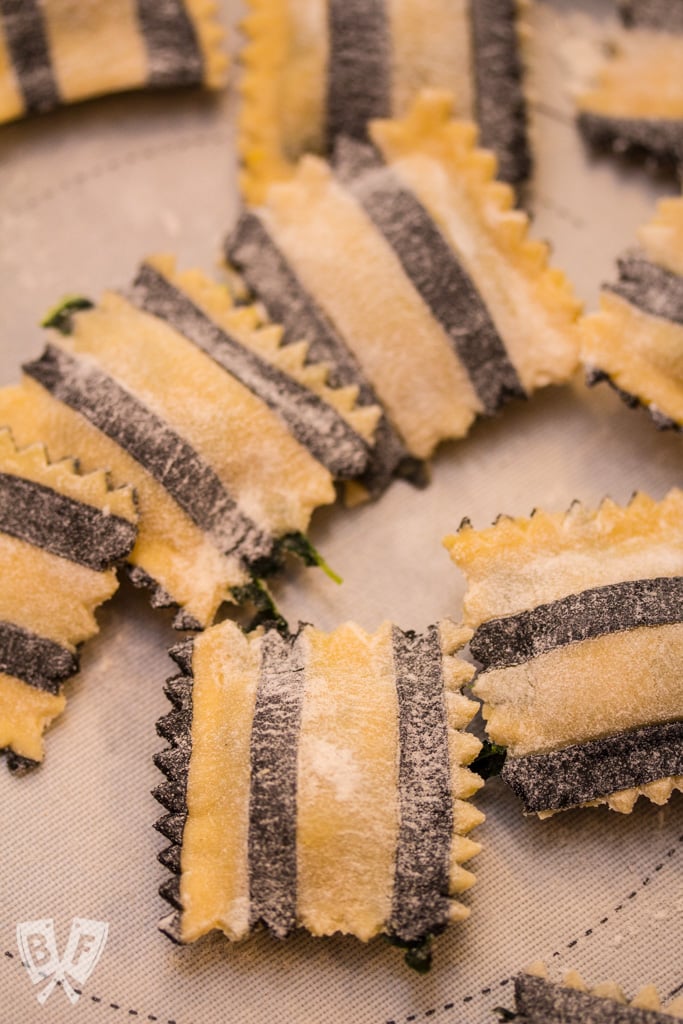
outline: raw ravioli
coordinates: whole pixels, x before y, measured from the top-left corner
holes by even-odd
[[[405,459],[427,460],[440,440],[465,436],[477,414],[495,414],[509,396],[525,396],[541,386],[566,381],[576,367],[579,304],[563,273],[548,266],[548,247],[529,238],[526,214],[514,209],[511,187],[494,180],[495,160],[491,153],[475,148],[476,132],[473,124],[451,120],[449,96],[429,91],[422,94],[403,120],[374,121],[369,129],[374,148],[345,138],[338,145],[333,168],[317,157],[304,157],[291,181],[272,186],[262,206],[245,211],[226,242],[226,257],[243,275],[248,287],[286,331],[306,337],[315,358],[330,361],[334,380],[359,385],[362,401],[379,401],[384,409],[365,486],[378,492],[394,474],[402,475]]]
[[[249,202],[261,202],[270,183],[292,177],[298,158],[305,153],[331,154],[336,137],[343,135],[366,142],[368,122],[373,118],[404,117],[421,88],[446,89],[454,93],[460,117],[477,119],[483,145],[496,152],[501,178],[517,186],[530,175],[530,163],[519,34],[519,9],[513,0],[249,0],[249,14],[243,25],[249,40],[243,56],[244,69],[240,145],[243,160],[242,189]]]
[[[26,365],[23,384],[0,392],[0,421],[8,414],[22,445],[44,436],[53,455],[75,454],[86,469],[106,465],[117,483],[129,483],[136,488],[140,512],[139,537],[130,558],[132,582],[151,586],[154,605],[179,605],[178,628],[200,628],[211,623],[222,601],[238,597],[254,578],[261,578],[278,566],[283,545],[298,544],[314,509],[335,499],[334,481],[363,473],[377,410],[354,410],[355,390],[327,388],[324,366],[304,367],[305,345],[279,347],[280,329],[262,326],[254,308],[233,309],[227,291],[197,271],[177,272],[170,257],[145,262],[127,294],[106,293],[96,307],[72,313],[40,358]]]
[[[603,286],[599,312],[585,317],[581,323],[581,358],[587,369],[589,385],[606,379],[630,406],[645,406],[658,428],[683,428],[683,198],[668,198],[660,202],[655,217],[638,233],[642,248],[626,254],[619,262],[619,278],[616,283]]]
[[[71,459],[50,463],[42,444],[17,449],[10,430],[0,427],[0,751],[5,751],[10,769],[21,772],[43,759],[43,731],[66,705],[60,684],[78,670],[78,647],[98,631],[94,610],[117,590],[116,567],[129,553],[136,539],[136,511],[131,488],[111,489],[105,473],[99,470],[82,477]]]
[[[159,722],[158,730],[172,745],[156,758],[167,779],[154,793],[169,812],[156,826],[173,843],[159,857],[174,875],[160,890],[175,909],[160,925],[176,941],[188,943],[217,928],[233,940],[243,939],[260,921],[279,938],[301,925],[315,935],[350,933],[365,941],[383,932],[415,952],[450,922],[470,913],[456,898],[475,881],[461,865],[480,849],[465,835],[484,818],[469,801],[483,781],[466,767],[482,747],[477,738],[464,732],[477,707],[459,692],[473,670],[453,655],[468,634],[447,621],[418,635],[385,623],[373,635],[348,622],[328,635],[306,624],[294,636],[260,630],[245,635],[229,620],[172,650],[183,674],[170,680],[166,691],[176,710]]]
[[[610,148],[616,152],[641,152],[665,164],[679,166],[683,161],[683,54],[683,0],[625,0],[620,6],[627,29],[611,45],[611,55],[599,70],[592,87],[578,97],[579,127],[590,143],[600,148]]]
[[[66,103],[124,90],[200,85],[218,89],[224,85],[227,59],[223,51],[223,32],[217,20],[214,0],[91,0],[80,4],[69,0],[5,0],[0,7],[0,123],[31,114],[46,112]]]
[[[500,518],[492,528],[476,531],[466,520],[457,535],[445,539],[452,558],[468,577],[464,622],[475,631],[469,649],[482,666],[472,692],[483,700],[487,731],[491,741],[508,749],[502,775],[524,803],[525,810],[542,815],[580,805],[604,803],[627,814],[641,793],[657,804],[666,803],[674,789],[683,789],[683,492],[673,489],[661,503],[639,493],[624,509],[607,499],[593,512],[576,503],[566,515],[539,512],[528,519]]]

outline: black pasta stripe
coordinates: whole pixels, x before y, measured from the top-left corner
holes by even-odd
[[[7,43],[13,67],[24,102],[26,113],[39,113],[52,110],[62,102],[53,70],[45,24],[39,0],[0,0],[0,15],[2,19],[2,27]]]
[[[0,756],[5,755],[7,766],[10,772],[16,776],[22,776],[39,766],[40,762],[16,753],[11,747],[0,748]]]
[[[448,921],[450,855],[453,824],[453,811],[441,647],[438,627],[432,625],[423,636],[393,627],[392,638],[393,656],[398,702],[399,766],[398,782],[399,828],[389,933],[404,942],[416,942],[442,929]]]
[[[235,552],[245,565],[251,565],[271,554],[274,542],[242,513],[213,470],[189,444],[155,413],[128,391],[86,359],[77,357],[53,345],[48,345],[40,358],[24,367],[25,372],[56,398],[80,414],[122,448],[165,488],[178,505],[198,527],[210,535],[222,552]]]
[[[471,654],[488,670],[510,667],[527,661],[560,647],[614,633],[642,627],[654,627],[683,622],[683,577],[676,576],[629,581],[592,588],[511,616],[491,620],[478,627],[470,643]]]
[[[58,693],[62,681],[75,673],[78,669],[78,661],[76,655],[56,642],[38,635],[16,624],[0,620],[0,672],[18,679],[34,687],[53,693]]]
[[[297,875],[296,835],[297,829],[297,759],[305,674],[304,656],[301,647],[301,633],[293,637],[283,637],[273,629],[263,636],[260,672],[250,742],[250,789],[248,845],[250,912],[252,926],[261,920],[277,937],[286,937],[296,925]]]
[[[203,629],[202,623],[182,606],[179,606],[177,600],[162,587],[157,581],[138,565],[128,564],[124,567],[129,580],[135,588],[148,590],[148,599],[152,608],[159,608],[176,607],[177,610],[173,620],[173,628],[178,630],[199,631]]]
[[[648,314],[664,318],[676,323],[683,324],[683,277],[637,254],[631,254],[619,259],[619,279],[617,283],[605,285],[606,290],[614,292]]]
[[[507,758],[501,773],[502,777],[522,801],[526,812],[567,809],[622,790],[640,786],[664,778],[683,774],[683,721],[645,726],[546,753]]]
[[[624,22],[628,27],[645,28],[666,31],[683,33],[683,0],[618,0],[618,5]]]
[[[367,465],[368,447],[363,438],[353,430],[340,413],[316,394],[242,344],[218,326],[180,290],[149,264],[143,264],[130,292],[131,301],[142,310],[164,320],[204,352],[261,400],[280,417],[294,437],[337,479],[350,479],[360,475]]]
[[[367,136],[367,124],[370,119],[389,116],[391,112],[391,46],[385,0],[327,0],[329,47],[326,106],[326,131],[327,149],[331,151],[335,138],[341,134],[364,140]]]
[[[619,397],[628,408],[634,409],[641,407],[646,409],[657,430],[674,430],[680,432],[682,428],[672,419],[664,414],[658,408],[640,400],[636,395],[625,391],[619,387],[606,371],[587,367],[586,372],[586,384],[590,387],[605,381]]]
[[[125,557],[133,547],[136,535],[136,527],[125,518],[105,513],[100,509],[69,497],[43,484],[10,474],[0,473],[0,531],[54,554],[99,572]]]
[[[498,159],[498,178],[513,185],[518,185],[527,179],[531,171],[531,158],[527,134],[526,106],[523,88],[523,73],[519,47],[516,0],[470,0],[470,17],[472,36],[472,55],[476,118],[479,128],[481,145],[493,151]]]
[[[304,340],[308,343],[308,356],[311,362],[327,361],[330,365],[329,380],[335,386],[358,385],[360,401],[364,404],[372,404],[376,398],[371,386],[364,378],[356,358],[313,297],[306,291],[297,275],[257,214],[246,209],[241,215],[236,225],[226,240],[225,247],[226,259],[240,271],[251,291],[265,306],[271,319],[284,327],[283,345]]]
[[[335,152],[335,171],[394,251],[406,275],[447,335],[455,352],[462,363],[487,415],[496,412],[504,401],[511,396],[524,397],[525,393],[492,319],[475,283],[460,262],[429,214],[415,196],[402,185],[371,147],[342,139]]]
[[[638,154],[650,154],[666,166],[680,164],[683,159],[683,118],[672,118],[614,117],[582,111],[578,117],[578,126],[590,144],[599,149],[615,148],[619,151],[633,150]]]
[[[241,216],[225,244],[226,257],[242,274],[247,285],[267,309],[270,319],[284,326],[283,345],[304,339],[308,344],[308,357],[311,362],[326,362],[329,366],[329,383],[335,387],[353,385],[358,386],[359,405],[381,404],[364,374],[354,354],[321,308],[307,291],[257,215],[247,210]],[[360,478],[373,494],[378,494],[388,485],[401,463],[410,456],[399,435],[383,412],[376,429],[367,469]]]
[[[672,1024],[673,1018],[668,1014],[626,1005],[609,998],[599,997],[583,991],[555,984],[543,978],[522,974],[515,979],[515,1006],[518,1024]]]
[[[170,840],[170,846],[159,852],[158,859],[174,876],[180,876],[182,844],[188,814],[187,799],[187,784],[192,748],[193,694],[194,678],[192,672],[194,641],[190,639],[171,648],[169,653],[184,674],[169,679],[164,690],[173,707],[172,711],[157,722],[157,733],[170,742],[170,747],[154,757],[155,764],[167,779],[153,791],[153,795],[169,812],[155,823],[155,828]],[[179,878],[167,880],[159,887],[160,895],[172,904],[173,911],[159,922],[159,928],[176,943],[182,943],[182,909]]]
[[[202,83],[204,70],[202,54],[196,30],[182,0],[137,0],[137,15],[147,52],[148,74],[147,84],[152,87],[167,87],[198,84]]]

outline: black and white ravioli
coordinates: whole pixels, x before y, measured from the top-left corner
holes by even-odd
[[[641,793],[657,804],[665,804],[674,789],[683,789],[683,492],[673,489],[661,503],[638,493],[624,509],[607,499],[593,512],[576,503],[566,515],[539,512],[528,519],[500,518],[492,528],[476,531],[466,520],[457,534],[445,539],[452,558],[468,577],[464,622],[474,630],[469,650],[482,666],[472,692],[483,700],[487,732],[493,743],[508,748],[502,775],[523,802],[525,811],[546,814],[580,805],[603,803],[628,814]]]
[[[61,105],[99,95],[133,89],[204,85],[212,89],[225,85],[227,59],[223,50],[223,32],[216,17],[215,4],[210,0],[94,0],[81,4],[60,0],[2,0],[0,7],[0,122],[54,109]]]
[[[589,989],[577,971],[567,971],[561,984],[550,981],[545,966],[538,963],[516,978],[514,986],[515,1000],[514,1011],[503,1010],[500,1019],[525,1024],[673,1024],[683,1018],[683,999],[679,998],[663,1008],[656,989],[653,985],[644,986],[631,1001],[627,1000],[621,988],[611,981]]]
[[[472,675],[472,667],[452,655],[463,645],[463,629],[447,622],[416,635],[385,622],[373,635],[350,622],[327,634],[307,625],[287,637],[272,629],[245,634],[228,620],[171,651],[183,674],[168,681],[167,693],[175,709],[158,723],[158,730],[172,745],[155,759],[167,779],[154,793],[169,812],[156,826],[172,843],[159,857],[174,875],[160,890],[175,910],[160,925],[175,940],[186,944],[217,928],[232,940],[242,939],[260,922],[280,938],[300,926],[317,936],[345,932],[366,941],[383,932],[412,951],[470,911],[456,899],[475,880],[461,865],[480,849],[466,834],[484,818],[469,801],[483,781],[466,767],[481,749],[479,739],[463,731],[477,709],[460,691]]]
[[[131,488],[112,489],[102,471],[80,476],[71,460],[50,463],[42,444],[18,449],[7,426],[0,428],[0,750],[5,752],[9,768],[20,772],[43,759],[43,731],[66,705],[61,683],[78,670],[78,646],[98,632],[94,610],[117,590],[116,567],[129,554],[136,537],[136,512]]]
[[[581,323],[581,358],[587,369],[589,384],[607,379],[629,405],[646,407],[658,427],[683,429],[683,199],[677,197],[662,200],[653,219],[639,231],[640,248],[625,254],[619,262],[619,277],[616,283],[605,285],[601,291],[599,311],[584,318]]]
[[[250,290],[289,334],[306,337],[315,358],[331,360],[337,380],[360,385],[361,401],[379,400],[384,411],[366,485],[378,490],[409,458],[427,460],[441,440],[465,436],[476,416],[495,414],[510,396],[526,396],[541,386],[566,381],[575,368],[578,350],[577,319],[580,307],[563,273],[548,266],[547,246],[528,237],[528,219],[515,208],[511,187],[494,179],[495,159],[489,151],[477,149],[474,125],[452,120],[448,94],[425,91],[402,120],[374,121],[369,128],[373,147],[347,139],[339,141],[333,167],[316,157],[304,156],[292,180],[272,186],[263,205],[245,211],[226,242],[227,260],[241,272]]]
[[[116,483],[130,483],[136,490],[140,512],[139,537],[129,560],[133,582],[152,586],[154,604],[178,604],[177,626],[194,629],[210,624],[223,600],[238,599],[252,579],[266,575],[278,566],[283,545],[301,548],[312,510],[335,499],[334,480],[352,479],[364,471],[377,409],[354,410],[355,389],[328,389],[324,366],[304,366],[306,346],[279,347],[281,330],[271,325],[263,328],[253,307],[233,308],[227,290],[197,271],[177,272],[170,257],[145,262],[126,294],[106,293],[96,307],[55,313],[50,322],[58,328],[41,357],[26,365],[22,384],[0,391],[0,423],[6,411],[22,445],[44,436],[53,456],[76,455],[85,469],[106,465]]]
[[[239,146],[243,160],[242,191],[249,202],[261,202],[270,183],[291,177],[299,157],[305,153],[330,154],[339,135],[367,141],[367,123],[373,118],[404,117],[421,88],[447,89],[454,94],[460,116],[478,121],[482,144],[496,153],[501,178],[517,186],[526,180],[531,170],[520,46],[520,4],[515,0],[249,0],[249,13],[243,25],[248,41],[242,57],[244,68]]]
[[[641,153],[680,170],[683,161],[683,0],[626,0],[619,5],[627,28],[610,42],[610,55],[599,69],[591,86],[578,97],[578,121],[580,129],[589,142],[599,148],[610,148],[616,152]]]

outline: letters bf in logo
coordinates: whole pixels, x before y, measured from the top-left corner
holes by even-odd
[[[65,952],[61,960],[58,954],[53,919],[45,919],[19,923],[17,927],[17,943],[22,960],[34,985],[47,982],[37,995],[39,1003],[44,1004],[59,982],[69,1000],[74,1004],[78,1001],[80,993],[75,991],[72,980],[82,986],[93,971],[104,949],[108,932],[108,923],[87,919],[73,918]]]

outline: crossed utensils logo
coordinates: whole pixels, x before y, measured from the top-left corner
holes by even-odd
[[[34,986],[48,981],[37,995],[38,1002],[43,1006],[58,983],[72,1004],[77,1002],[81,993],[75,990],[71,979],[79,985],[84,985],[96,966],[104,949],[108,933],[108,923],[99,921],[79,918],[73,918],[65,951],[61,960],[58,953],[53,919],[44,919],[19,923],[16,928],[17,942],[22,961]]]

